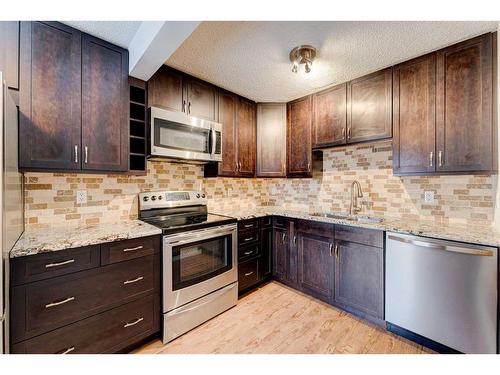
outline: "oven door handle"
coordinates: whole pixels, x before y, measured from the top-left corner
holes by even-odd
[[[221,236],[235,234],[236,232],[236,226],[232,226],[229,228],[219,228],[215,230],[211,229],[204,230],[200,232],[196,233],[186,234],[181,235],[170,238],[165,238],[165,244],[170,245],[180,245],[200,240],[208,239]]]
[[[212,158],[213,158],[215,154],[216,144],[216,133],[213,127],[211,129],[210,135],[211,133],[210,138],[211,148],[210,153]]]

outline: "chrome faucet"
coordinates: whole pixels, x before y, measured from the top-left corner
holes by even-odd
[[[354,215],[358,213],[362,210],[361,206],[358,205],[358,198],[362,198],[364,196],[363,195],[360,183],[356,180],[354,180],[351,185],[351,192],[350,209],[349,211],[350,215]]]

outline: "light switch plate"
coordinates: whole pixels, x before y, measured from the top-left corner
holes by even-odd
[[[424,201],[425,203],[429,203],[433,204],[434,202],[434,191],[424,191]]]
[[[76,203],[79,204],[86,204],[87,202],[87,191],[85,190],[78,190],[76,193]]]

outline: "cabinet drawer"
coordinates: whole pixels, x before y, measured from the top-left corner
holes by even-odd
[[[101,261],[102,265],[115,263],[155,254],[155,250],[159,249],[159,236],[151,236],[153,237],[136,238],[123,241],[108,243],[101,245]]]
[[[260,224],[261,228],[271,227],[273,223],[272,216],[265,216],[260,219]]]
[[[334,239],[334,225],[332,224],[318,222],[306,220],[299,220],[295,222],[295,231],[299,233],[303,233],[309,235],[314,235]]]
[[[14,343],[65,325],[100,312],[152,292],[154,285],[154,266],[153,255],[107,266],[92,270],[77,273],[12,288],[11,305],[13,319],[12,330],[12,339]]]
[[[259,220],[257,219],[250,219],[248,220],[244,220],[239,222],[238,224],[238,228],[239,232],[241,232],[258,229],[259,227]]]
[[[239,246],[244,246],[248,244],[252,244],[260,241],[260,235],[259,230],[252,230],[254,231],[245,232],[238,235],[238,240]]]
[[[258,259],[253,259],[242,263],[238,265],[238,286],[239,292],[253,285],[258,282]]]
[[[376,247],[384,247],[384,232],[380,230],[370,229],[355,227],[340,225],[335,225],[335,237],[337,240],[341,240],[363,244]]]
[[[40,254],[12,259],[11,264],[11,278],[13,286],[46,279],[93,268],[98,267],[100,263],[99,255],[100,245],[91,246]]]
[[[130,339],[136,339],[140,336],[146,337],[158,331],[159,310],[155,312],[153,296],[150,295],[119,307],[55,330],[12,346],[12,353],[49,354],[57,354],[107,353],[114,352],[123,348],[128,345]]]
[[[238,260],[241,261],[260,255],[260,244],[255,244],[253,245],[246,246],[238,248]]]
[[[284,217],[278,216],[274,216],[273,219],[273,226],[275,227],[282,228],[286,228],[289,222],[289,219]]]

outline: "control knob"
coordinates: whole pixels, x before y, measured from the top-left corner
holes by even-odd
[[[144,196],[143,198],[143,202],[144,200],[145,202],[149,200],[149,197],[148,196]]]
[[[151,198],[152,201],[155,201],[156,200],[156,196],[154,194]]]
[[[200,198],[200,194],[198,194],[200,193],[196,194],[196,198]]]

